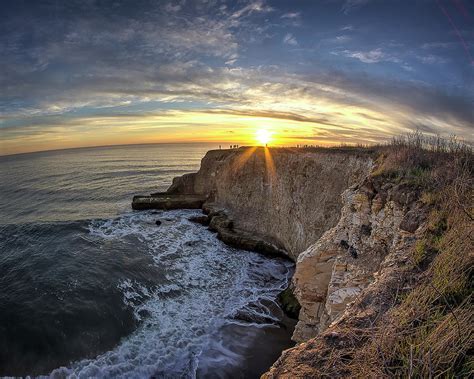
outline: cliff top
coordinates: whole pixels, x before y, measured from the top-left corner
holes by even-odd
[[[242,146],[238,148],[228,149],[219,149],[209,150],[206,154],[221,154],[225,155],[237,152],[243,152],[252,149],[256,150],[258,152],[267,149],[273,154],[302,154],[313,153],[336,154],[346,154],[358,156],[368,156],[372,157],[377,155],[383,147],[381,146],[347,146],[325,147],[316,146],[298,147],[287,147],[271,146],[267,147],[259,146]]]

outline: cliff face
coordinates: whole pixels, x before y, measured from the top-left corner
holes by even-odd
[[[342,196],[343,202],[340,218],[336,226],[327,231],[316,243],[299,255],[293,280],[297,297],[301,305],[299,320],[293,336],[294,341],[301,342],[314,337],[323,331],[345,311],[346,307],[358,297],[365,288],[375,281],[382,268],[390,264],[392,255],[398,251],[408,251],[416,240],[414,232],[419,228],[424,218],[425,211],[422,203],[416,201],[417,194],[399,187],[381,183],[368,178],[360,184],[355,185],[345,191]]]
[[[198,173],[176,178],[168,192],[173,193],[201,194],[209,196],[214,208],[224,208],[229,215],[237,228],[250,231],[267,239],[284,249],[292,259],[296,260],[299,254],[319,239],[325,231],[336,225],[339,218],[342,205],[341,194],[350,186],[361,181],[369,172],[372,166],[372,160],[367,156],[358,156],[354,154],[331,152],[308,152],[285,149],[242,148],[234,150],[217,150],[208,152],[203,159]]]

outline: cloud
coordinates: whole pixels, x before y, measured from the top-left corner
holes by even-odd
[[[301,13],[299,12],[289,12],[284,14],[280,17],[283,19],[296,19],[300,17],[301,15]]]
[[[106,81],[91,81],[62,93],[61,97],[50,103],[46,100],[41,107],[54,113],[55,106],[59,109],[58,119],[63,120],[56,125],[65,126],[64,120],[74,116],[63,115],[68,108],[71,112],[78,103],[106,107],[129,101],[133,104],[162,103],[167,102],[167,109],[179,109],[181,102],[198,102],[207,105],[198,109],[201,114],[247,116],[251,118],[263,118],[307,124],[315,124],[320,128],[331,130],[335,134],[346,135],[348,130],[360,130],[359,138],[386,138],[412,128],[415,122],[422,123],[443,135],[443,130],[455,131],[458,135],[468,138],[472,133],[474,116],[469,96],[456,96],[423,84],[401,81],[374,79],[364,74],[348,76],[340,72],[322,72],[316,75],[295,75],[276,68],[266,67],[247,69],[241,67],[214,69],[192,62],[180,66],[156,72],[151,83],[149,75],[134,77],[134,81],[123,81],[118,77],[112,76]],[[38,125],[38,121],[50,116],[32,113],[4,116],[2,130],[10,126],[18,130]],[[112,108],[110,115],[115,120],[125,117],[114,115],[118,110]],[[180,111],[182,115],[187,113],[191,114],[197,110],[184,108]],[[131,119],[140,119],[140,113],[125,115]],[[44,124],[52,128],[55,124],[50,117]],[[185,119],[192,124],[192,117]],[[105,115],[97,115],[98,120]]]
[[[0,52],[2,56],[2,72],[7,78],[14,74],[20,81],[22,75],[34,72],[43,72],[53,65],[60,69],[74,69],[75,73],[81,75],[81,66],[90,66],[91,62],[104,66],[121,66],[125,69],[140,64],[153,66],[180,60],[188,60],[205,57],[221,58],[225,61],[233,60],[239,49],[239,38],[245,38],[249,36],[259,36],[264,32],[260,24],[249,19],[253,15],[270,12],[272,9],[263,0],[242,2],[232,11],[225,7],[216,6],[214,2],[188,2],[185,7],[183,2],[155,3],[150,7],[140,3],[133,7],[118,2],[111,17],[94,2],[71,1],[52,4],[47,2],[31,4],[30,10],[19,6],[0,26],[1,37]],[[50,13],[47,8],[50,4],[52,8]],[[30,45],[29,40],[34,41],[34,45]],[[57,18],[62,16],[61,23]]]
[[[358,9],[359,8],[364,5],[365,5],[370,1],[368,0],[345,0],[342,6],[342,11],[346,14],[348,14],[354,10]]]
[[[294,46],[298,46],[298,43],[296,39],[291,33],[287,33],[284,37],[283,39],[283,43],[289,45]]]
[[[323,39],[322,42],[325,42],[335,44],[342,44],[351,41],[352,38],[348,35],[340,35],[330,38]]]
[[[325,117],[310,117],[302,115],[296,113],[279,111],[264,110],[227,109],[217,109],[211,110],[201,110],[198,112],[205,112],[209,114],[226,114],[240,116],[248,116],[260,118],[266,118],[284,120],[300,122],[307,123],[314,123],[320,125],[324,125],[336,127],[340,128],[343,126],[331,122],[329,118]]]
[[[343,51],[343,54],[348,57],[354,58],[359,60],[362,62],[371,64],[372,63],[376,63],[384,61],[392,62],[396,63],[400,63],[401,61],[400,59],[393,56],[384,52],[381,48],[377,48],[369,51],[353,51],[347,50]]]
[[[265,4],[265,1],[261,0],[254,0],[242,8],[233,13],[231,17],[235,19],[235,18],[239,18],[247,15],[251,15],[252,13],[265,12],[269,12],[274,11],[272,7]]]
[[[184,4],[184,2],[178,3],[170,3],[172,2],[165,4],[164,10],[167,12],[177,12],[181,10]]]
[[[444,58],[436,55],[431,54],[423,56],[419,55],[417,57],[418,61],[419,59],[422,63],[429,64],[443,64],[447,62],[448,61]]]
[[[350,65],[350,72],[337,71],[320,65],[302,71],[288,58],[262,60],[254,59],[249,51],[260,45],[265,38],[281,39],[286,46],[298,46],[298,41],[309,44],[302,29],[297,40],[288,27],[299,15],[294,12],[282,14],[262,1],[245,1],[226,5],[215,1],[178,3],[172,2],[153,2],[153,6],[121,7],[123,2],[116,2],[117,10],[105,15],[98,2],[86,6],[83,1],[71,2],[31,2],[32,9],[7,15],[0,25],[0,54],[3,60],[0,75],[0,128],[3,138],[27,138],[30,133],[60,136],[80,132],[82,121],[86,131],[98,131],[103,125],[124,133],[135,133],[134,122],[149,122],[146,130],[152,130],[153,122],[164,128],[185,128],[186,123],[206,128],[213,122],[261,119],[280,125],[289,124],[299,129],[288,134],[295,135],[307,131],[324,140],[353,138],[369,140],[386,138],[420,125],[434,132],[456,133],[467,138],[472,138],[473,112],[472,107],[473,93],[471,88],[451,85],[449,91],[443,89],[443,83],[430,85],[419,80],[409,71],[419,67],[417,60],[426,64],[438,64],[436,50],[446,46],[429,44],[409,55],[399,53],[410,48],[406,44],[402,51],[389,42],[372,49],[354,39],[350,51],[333,45],[335,67],[347,66],[347,57],[370,65],[387,61],[398,65],[379,65],[375,71],[372,66]],[[323,41],[343,44],[351,38],[337,26],[326,33],[319,34]],[[269,54],[282,52],[280,45]],[[210,118],[205,122],[197,122],[204,115]],[[357,71],[360,66],[370,74]],[[59,17],[55,20],[56,3]],[[352,30],[351,24],[341,29]],[[396,80],[407,76],[412,80]],[[157,112],[164,108],[171,112]],[[42,9],[48,3],[52,8]],[[455,61],[450,55],[449,64]]]
[[[120,7],[122,3],[118,3],[112,17],[108,17],[93,4],[88,6],[78,0],[62,3],[55,3],[51,12],[46,12],[41,7],[48,3],[32,3],[30,11],[26,12],[23,6],[11,13],[0,26],[0,54],[2,58],[2,68],[0,72],[1,94],[0,112],[10,112],[23,109],[27,112],[54,112],[67,111],[70,107],[103,106],[119,101],[114,94],[122,92],[122,88],[129,87],[131,93],[135,91],[144,93],[169,92],[166,83],[195,80],[198,73],[205,78],[212,73],[213,68],[200,62],[212,59],[220,60],[221,65],[235,65],[239,56],[239,40],[251,37],[265,38],[260,24],[253,21],[250,16],[272,10],[262,1],[245,2],[232,10],[226,7],[215,6],[213,2],[188,2],[184,8],[182,3],[155,3],[155,7]],[[134,101],[143,96],[132,94],[125,101]],[[54,11],[65,17],[58,23]],[[154,83],[159,79],[161,89],[156,89]],[[24,41],[35,40],[34,45]]]
[[[355,51],[350,51],[348,50],[344,51],[344,54],[349,57],[358,59],[359,60],[365,63],[377,63],[381,61],[385,60],[386,56],[382,51],[380,48],[379,49],[375,49],[367,52]]]

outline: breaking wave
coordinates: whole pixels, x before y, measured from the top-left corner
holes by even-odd
[[[281,327],[283,314],[275,302],[276,297],[288,284],[294,266],[290,262],[280,259],[271,259],[252,252],[245,252],[226,246],[204,227],[188,221],[189,216],[198,215],[196,211],[180,211],[164,212],[151,211],[126,213],[115,219],[90,221],[85,238],[91,243],[106,247],[109,241],[119,242],[136,250],[136,255],[147,255],[150,259],[142,260],[161,273],[155,280],[140,280],[136,275],[120,279],[115,287],[122,293],[124,305],[132,310],[138,326],[132,333],[122,339],[116,347],[92,359],[80,360],[51,372],[51,377],[91,377],[140,378],[144,377],[191,378],[203,376],[226,377],[243,362],[250,346],[262,330]],[[157,218],[161,221],[161,226],[156,225]]]

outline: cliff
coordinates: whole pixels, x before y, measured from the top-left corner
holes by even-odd
[[[227,218],[232,220],[233,228],[243,231],[249,231],[279,246],[297,263],[293,283],[294,292],[301,307],[299,319],[292,338],[297,342],[303,342],[319,334],[344,311],[347,305],[358,297],[363,289],[375,280],[375,276],[388,254],[398,245],[406,249],[414,239],[412,235],[416,230],[424,211],[422,206],[415,202],[416,194],[404,188],[368,178],[375,164],[371,152],[356,150],[306,149],[298,150],[284,149],[242,148],[237,150],[218,150],[208,152],[203,159],[199,172],[175,179],[168,192],[176,194],[201,195],[208,198],[208,208],[225,210]]]
[[[374,149],[277,149],[247,148],[211,151],[205,154],[199,172],[175,178],[166,195],[191,195],[206,199],[203,208],[209,215],[198,221],[209,224],[224,241],[264,252],[281,252],[297,262],[292,287],[301,307],[293,339],[300,344],[284,353],[264,377],[271,378],[336,376],[365,377],[428,375],[445,371],[454,374],[469,372],[472,348],[474,311],[465,304],[472,304],[472,208],[462,204],[471,204],[473,162],[471,149],[432,151],[405,144]],[[457,324],[457,335],[446,332],[454,319]],[[422,339],[427,336],[433,339],[430,345]]]
[[[283,149],[242,148],[231,150],[210,150],[202,160],[200,170],[194,174],[188,174],[175,179],[167,193],[180,194],[197,194],[207,196],[213,209],[224,209],[236,228],[258,235],[285,250],[292,259],[296,260],[299,254],[321,237],[323,233],[337,223],[342,205],[341,195],[345,189],[358,182],[368,175],[373,164],[369,154],[352,154],[342,151],[320,151]]]
[[[474,161],[471,148],[458,144],[450,148],[421,148],[421,143],[412,144],[410,139],[398,146],[380,149],[377,166],[364,181],[343,192],[343,205],[339,222],[299,256],[293,281],[302,308],[294,338],[302,343],[286,351],[262,378],[366,377],[377,378],[402,377],[471,377],[474,373],[474,332],[473,281],[474,254],[473,245],[473,207]]]

